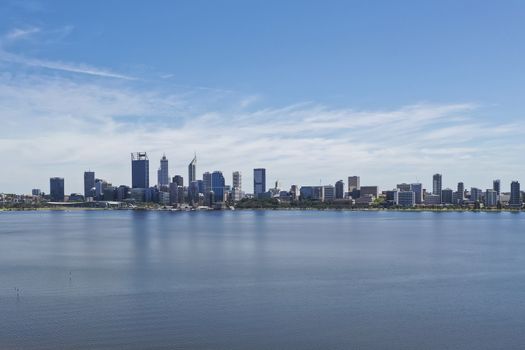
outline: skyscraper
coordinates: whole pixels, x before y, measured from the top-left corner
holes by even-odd
[[[160,161],[160,167],[158,170],[158,184],[159,188],[170,185],[169,184],[169,177],[168,164],[168,160],[164,154]]]
[[[149,188],[149,160],[146,152],[131,153],[132,169],[132,188]]]
[[[214,193],[215,198],[215,202],[223,202],[224,200],[224,196],[225,180],[223,175],[221,171],[214,171],[211,175],[211,179],[212,185],[211,183],[212,190]]]
[[[232,188],[237,188],[240,190],[242,190],[242,176],[240,172],[238,171],[234,171],[232,175]]]
[[[520,208],[522,205],[521,193],[520,188],[520,183],[517,181],[513,181],[511,184],[511,188],[509,205],[512,207],[516,208]]]
[[[54,178],[50,178],[50,196],[52,201],[56,202],[60,202],[64,201],[64,178],[56,177],[52,177]]]
[[[92,197],[94,196],[93,189],[95,186],[95,172],[91,171],[85,171],[84,174],[84,196],[87,200],[88,197]]]
[[[485,193],[485,205],[488,207],[493,207],[497,206],[498,202],[498,198],[497,191],[493,189],[487,189]]]
[[[348,192],[352,192],[355,190],[360,190],[360,177],[358,176],[349,176],[348,179]]]
[[[456,197],[457,201],[457,204],[462,205],[464,201],[465,197],[464,196],[464,184],[463,182],[459,182],[457,185],[457,193]]]
[[[172,178],[172,182],[177,184],[177,186],[182,186],[180,187],[184,186],[184,184],[183,177],[180,175],[176,175]]]
[[[195,153],[194,157],[188,166],[188,183],[191,183],[196,180],[196,164],[197,160],[196,155]]]
[[[335,198],[338,199],[343,199],[344,197],[344,184],[343,180],[340,180],[336,182],[335,187]]]
[[[412,191],[414,192],[415,200],[415,204],[422,204],[423,202],[423,191],[422,184],[420,183],[414,183],[410,184],[410,191]]]
[[[266,169],[262,168],[258,168],[254,169],[254,197],[257,198],[262,194],[266,192]]]
[[[204,192],[205,194],[211,191],[212,189],[212,174],[208,172],[206,172],[203,174]]]
[[[432,194],[437,195],[440,197],[440,201],[441,201],[442,195],[442,175],[440,174],[434,174],[433,177],[433,189]]]
[[[498,197],[501,193],[501,181],[498,179],[497,179],[493,181],[493,190],[496,191]]]

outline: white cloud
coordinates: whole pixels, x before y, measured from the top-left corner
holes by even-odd
[[[23,28],[25,29],[17,28],[13,29],[10,31],[5,35],[5,39],[9,41],[19,40],[30,36],[41,31],[41,29],[37,27],[32,27],[28,28]]]
[[[133,80],[137,79],[131,76],[113,72],[109,70],[102,69],[83,64],[79,64],[56,61],[51,61],[33,58],[25,57],[21,55],[15,54],[0,50],[0,60],[6,62],[47,69],[55,70],[72,73],[76,73],[101,77],[122,79],[129,80]]]
[[[416,104],[389,110],[371,110],[337,109],[313,103],[305,103],[277,108],[250,108],[251,96],[224,95],[219,92],[198,90],[175,93],[159,87],[147,91],[125,80],[83,79],[47,75],[29,76],[20,73],[0,75],[0,152],[3,156],[2,163],[7,170],[0,178],[0,191],[29,192],[33,186],[47,190],[49,176],[65,176],[67,191],[80,191],[82,187],[82,172],[89,168],[116,184],[129,183],[129,153],[135,151],[149,151],[152,180],[161,155],[165,152],[170,160],[170,172],[186,175],[186,166],[195,150],[198,155],[198,172],[223,170],[229,180],[232,170],[241,170],[244,174],[245,189],[250,192],[251,172],[254,167],[268,167],[268,183],[278,179],[285,186],[295,183],[300,184],[332,183],[353,174],[362,175],[362,184],[379,184],[383,189],[392,187],[398,182],[422,180],[427,183],[433,172],[442,172],[449,187],[459,180],[481,187],[496,176],[509,181],[525,169],[519,164],[520,150],[509,136],[522,137],[525,129],[520,121],[499,124],[470,117],[479,108],[471,104]]]

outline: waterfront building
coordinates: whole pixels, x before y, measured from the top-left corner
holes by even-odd
[[[83,202],[84,200],[84,196],[82,194],[78,193],[71,193],[68,197],[67,201],[72,202]]]
[[[232,174],[232,187],[231,194],[232,200],[236,202],[241,200],[243,196],[242,191],[242,179],[241,172],[235,170]]]
[[[243,199],[243,194],[242,190],[238,187],[233,187],[231,193],[232,200],[235,202],[237,202]]]
[[[463,182],[459,182],[457,185],[456,203],[460,205],[462,205],[464,201],[465,197],[465,193],[464,184]]]
[[[60,202],[64,201],[65,194],[64,191],[64,178],[56,177],[52,177],[54,178],[50,178],[50,193],[51,201],[56,202]]]
[[[365,197],[370,195],[374,198],[377,198],[378,196],[378,186],[361,186],[360,189],[360,197]]]
[[[513,181],[511,184],[510,198],[509,202],[509,206],[513,207],[514,208],[521,208],[522,204],[522,201],[520,187],[520,183],[517,181]]]
[[[415,203],[418,204],[422,204],[423,202],[423,191],[422,184],[420,183],[414,183],[410,184],[410,191],[413,191],[415,195]]]
[[[335,187],[332,185],[326,185],[328,186],[323,186],[322,195],[322,201],[325,202],[333,202],[335,199]]]
[[[348,179],[348,192],[352,193],[353,192],[356,190],[359,191],[361,187],[360,186],[360,177],[358,176],[349,176]]]
[[[477,203],[482,202],[482,198],[483,192],[482,190],[478,188],[472,187],[470,193],[470,202],[475,203]]]
[[[164,154],[160,161],[160,166],[157,173],[158,177],[158,186],[159,188],[166,187],[169,185],[169,175],[168,164],[168,160]]]
[[[194,157],[188,166],[188,183],[190,183],[196,180],[196,164],[197,160],[196,155],[195,153]]]
[[[199,181],[203,181],[201,180],[198,180],[191,182],[188,187],[188,199],[191,205],[192,204],[198,203],[199,195]]]
[[[103,200],[106,201],[114,201],[116,197],[117,188],[112,186],[108,186],[104,188],[103,195]]]
[[[261,194],[266,192],[266,169],[264,168],[258,168],[254,169],[254,198],[258,198]]]
[[[313,199],[314,193],[313,186],[301,186],[299,193],[300,193],[300,200],[309,200]]]
[[[444,204],[452,204],[454,203],[453,192],[455,192],[451,189],[447,188],[442,190],[441,202]]]
[[[149,188],[149,160],[146,152],[137,152],[131,154],[132,168],[132,188]]]
[[[144,188],[131,188],[130,193],[130,198],[136,202],[144,202],[145,200],[146,194],[145,196],[146,189]]]
[[[431,194],[429,193],[425,196],[424,201],[424,205],[431,206],[440,205],[441,203],[441,196],[436,194]]]
[[[117,201],[122,201],[128,198],[129,198],[129,193],[130,189],[128,186],[124,185],[120,185],[117,190],[116,197]]]
[[[487,189],[485,193],[485,206],[488,207],[493,207],[497,206],[498,202],[498,194],[496,190],[492,189]]]
[[[403,207],[414,207],[416,204],[416,199],[414,191],[396,191],[397,196],[396,194],[397,199],[396,204]]]
[[[169,184],[170,203],[171,205],[175,205],[179,203],[178,199],[179,191],[179,187],[183,187],[178,185],[176,182],[173,182]]]
[[[344,184],[343,180],[340,180],[336,182],[335,187],[335,198],[338,199],[343,199],[344,197]]]
[[[401,183],[403,184],[399,184],[395,187],[400,191],[410,191],[411,189],[411,185],[406,183]]]
[[[32,189],[32,196],[41,196],[41,194],[42,194],[40,189]]]
[[[176,184],[178,185],[176,186],[183,186],[184,184],[183,177],[180,175],[176,175],[172,178],[172,182]]]
[[[170,203],[170,193],[168,192],[160,191],[159,194],[159,204],[164,205],[169,205]]]
[[[234,171],[232,174],[232,188],[237,188],[240,190],[242,190],[242,177],[241,172],[237,171]]]
[[[91,171],[85,171],[84,174],[84,196],[86,199],[90,197],[94,197],[95,177],[95,172]]]
[[[100,179],[95,179],[95,184],[94,199],[97,200],[103,200],[104,194],[104,190],[109,186],[111,186],[111,184],[110,184],[104,180]]]
[[[214,192],[215,202],[223,202],[224,200],[225,186],[225,180],[223,175],[221,171],[214,171],[211,176],[212,184],[212,191]]]
[[[292,185],[290,189],[290,193],[291,199],[292,201],[296,201],[298,199],[299,195],[299,189],[297,185]]]
[[[203,175],[204,192],[205,194],[212,190],[212,178],[211,173],[207,172],[206,171]]]
[[[440,203],[442,200],[441,201],[442,195],[442,175],[440,174],[434,174],[433,177],[433,187],[432,194],[437,195],[440,197]]]
[[[501,181],[498,179],[494,180],[493,181],[493,190],[496,191],[498,197],[501,193]]]

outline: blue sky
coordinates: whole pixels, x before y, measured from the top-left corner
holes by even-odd
[[[170,174],[186,174],[186,166],[195,150],[199,156],[198,172],[222,170],[229,181],[233,170],[243,171],[246,191],[251,191],[251,168],[267,167],[269,181],[280,180],[283,186],[325,183],[329,184],[352,175],[362,175],[362,184],[376,184],[387,190],[399,182],[421,181],[429,188],[433,172],[443,173],[446,187],[465,180],[466,186],[489,187],[492,178],[501,178],[505,184],[525,174],[523,163],[525,50],[525,3],[519,1],[164,1],[147,2],[119,1],[5,1],[0,6],[0,152],[9,171],[0,175],[0,192],[29,192],[34,186],[48,191],[48,177],[65,176],[67,192],[82,191],[82,171],[88,168],[115,184],[129,183],[129,152],[149,151],[153,177],[163,151],[170,160]]]

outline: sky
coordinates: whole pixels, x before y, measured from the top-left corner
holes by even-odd
[[[233,170],[243,173],[243,190],[252,192],[253,168],[266,167],[269,186],[279,180],[280,186],[332,184],[351,175],[361,175],[361,185],[377,185],[383,190],[394,188],[398,182],[421,182],[430,189],[433,173],[442,173],[444,186],[454,188],[459,180],[467,187],[491,188],[493,179],[500,178],[505,191],[513,180],[525,180],[524,150],[525,122],[525,1],[424,1],[327,1],[199,1],[72,1],[4,0],[0,5],[0,192],[29,193],[33,187],[49,192],[49,177],[64,177],[66,193],[83,192],[83,172],[88,169],[115,185],[131,183],[130,152],[145,151],[149,154],[152,185],[156,183],[156,171],[163,153],[169,158],[170,176],[181,173],[187,180],[187,165],[197,152],[197,174],[221,169],[230,184]]]

